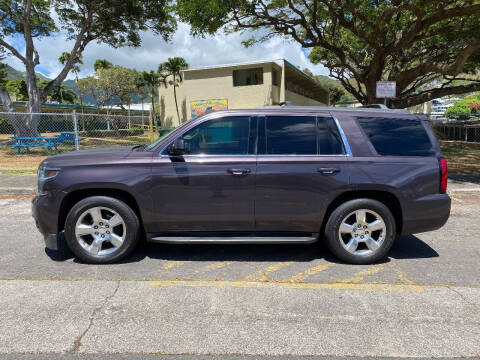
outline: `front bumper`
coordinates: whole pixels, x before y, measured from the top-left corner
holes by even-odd
[[[451,198],[446,194],[432,194],[404,203],[403,214],[403,225],[401,235],[405,235],[430,231],[438,229],[446,223],[450,215],[451,205]]]
[[[52,209],[53,208],[52,199],[47,196],[36,196],[32,201],[32,215],[35,221],[36,227],[44,237],[45,242],[45,246],[49,249],[56,250],[59,248],[58,241],[59,238],[57,228],[58,221],[58,217]]]

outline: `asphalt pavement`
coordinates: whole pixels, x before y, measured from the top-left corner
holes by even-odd
[[[321,244],[301,245],[180,245],[144,244],[122,263],[111,265],[89,265],[78,262],[64,246],[58,251],[47,251],[31,217],[29,196],[2,195],[0,201],[0,358],[11,359],[191,359],[194,354],[202,358],[235,359],[268,358],[275,356],[292,359],[312,358],[351,359],[368,357],[387,358],[478,358],[480,354],[480,194],[452,194],[452,215],[446,226],[437,231],[398,238],[388,259],[373,265],[355,266],[338,263]]]

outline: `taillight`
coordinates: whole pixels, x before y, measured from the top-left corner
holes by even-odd
[[[446,193],[447,189],[448,173],[447,164],[446,159],[442,158],[439,159],[440,173],[440,193]]]

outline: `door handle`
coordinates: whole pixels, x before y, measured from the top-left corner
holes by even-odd
[[[335,173],[340,172],[340,168],[333,168],[321,167],[323,168],[319,168],[316,170],[322,174],[326,175],[330,175]]]
[[[239,176],[248,174],[252,171],[248,168],[241,169],[233,168],[231,169],[226,170],[231,174],[235,176]]]

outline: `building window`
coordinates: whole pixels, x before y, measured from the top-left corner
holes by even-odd
[[[278,70],[272,69],[272,84],[275,86],[280,86],[280,72]]]
[[[251,68],[249,69],[233,70],[233,86],[237,86],[260,85],[263,84],[263,68]]]

